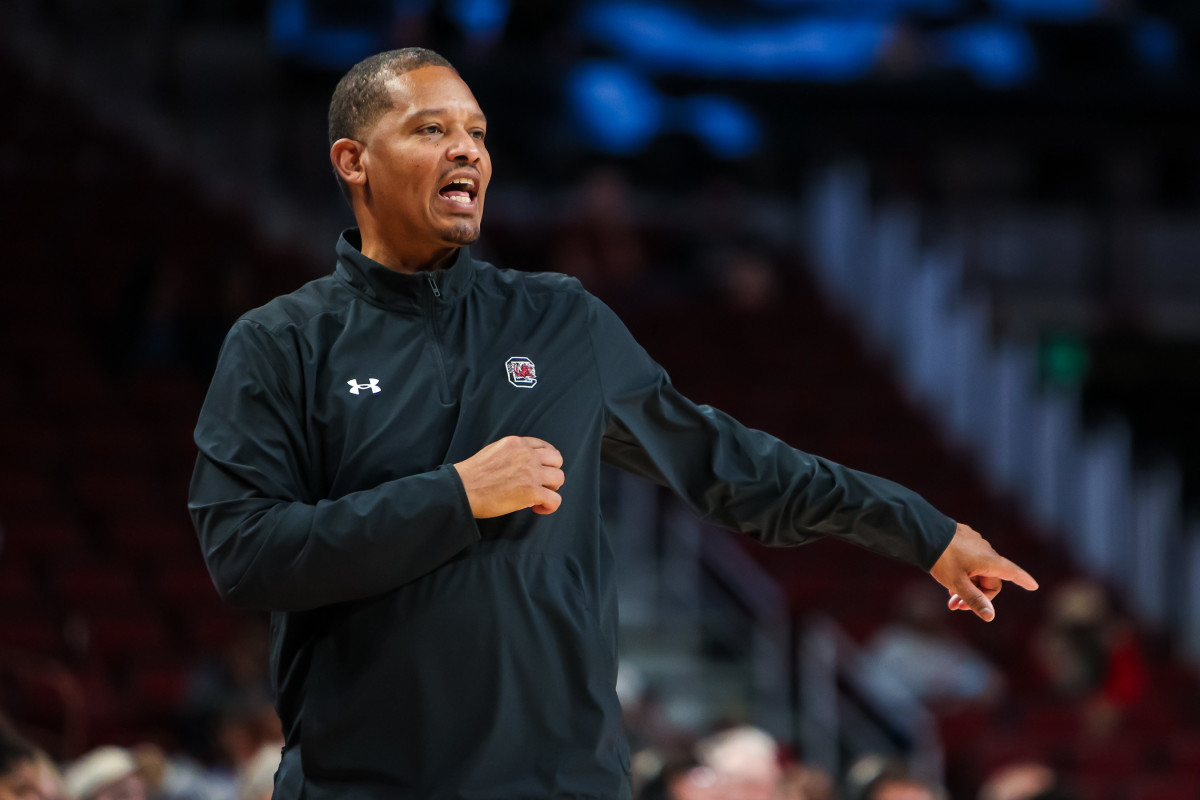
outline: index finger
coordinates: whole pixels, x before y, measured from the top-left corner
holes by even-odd
[[[1037,581],[1025,570],[1013,562],[998,555],[996,562],[985,567],[973,570],[970,573],[972,577],[979,576],[993,577],[1012,582],[1026,590],[1033,591],[1039,588]]]

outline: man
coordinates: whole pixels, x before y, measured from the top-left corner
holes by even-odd
[[[472,259],[465,246],[476,240],[492,167],[485,143],[487,120],[467,87],[442,56],[416,48],[377,55],[357,65],[338,83],[330,107],[331,161],[359,223],[338,242],[335,272],[242,317],[229,333],[195,433],[199,453],[189,505],[215,586],[234,605],[273,611],[271,663],[286,743],[276,783],[277,798],[628,798],[629,761],[616,694],[616,607],[613,552],[599,516],[598,478],[601,459],[671,487],[706,519],[747,532],[767,544],[790,545],[828,533],[921,566],[954,592],[949,604],[988,617],[1002,578],[1034,589],[1032,577],[999,556],[973,531],[946,518],[903,487],[801,453],[682,397],[608,309],[566,276],[500,270]]]

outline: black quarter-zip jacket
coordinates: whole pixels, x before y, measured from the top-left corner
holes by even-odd
[[[287,744],[276,782],[278,800],[629,798],[629,760],[616,693],[617,625],[613,548],[599,514],[599,468],[602,460],[672,488],[703,518],[781,547],[829,534],[928,570],[953,536],[954,523],[906,488],[804,453],[681,396],[611,311],[568,276],[502,270],[472,259],[464,246],[449,268],[401,275],[363,256],[354,230],[342,235],[334,272],[243,316],[229,332],[194,435],[200,450],[188,502],[209,570],[222,597],[236,606],[272,611],[271,667]],[[476,521],[453,464],[514,433],[545,439],[565,458],[561,508],[551,516],[524,511]]]

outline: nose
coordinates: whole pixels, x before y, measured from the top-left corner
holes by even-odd
[[[467,130],[460,128],[452,133],[446,155],[449,160],[470,163],[477,163],[481,158],[482,143]]]

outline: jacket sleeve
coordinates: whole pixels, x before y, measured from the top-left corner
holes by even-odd
[[[236,323],[225,341],[194,435],[200,451],[191,482],[189,508],[208,568],[221,597],[235,606],[276,611],[304,610],[379,594],[427,574],[480,537],[462,483],[452,465],[394,480],[332,500],[320,498],[312,485],[298,370],[290,363],[269,333],[251,320]]]
[[[689,401],[674,388],[664,370],[649,357],[610,309],[590,295],[589,329],[600,375],[608,419],[601,458],[613,465],[670,488],[706,521],[749,534],[768,546],[800,545],[821,535],[830,535],[929,570],[952,538],[956,524],[915,493],[895,483],[804,453],[761,431],[749,429],[721,411]]]

